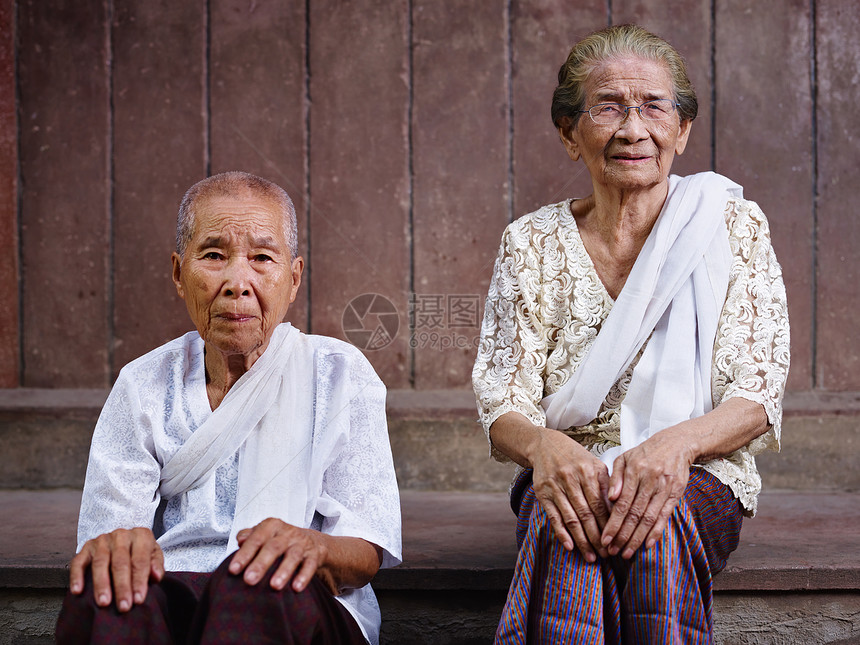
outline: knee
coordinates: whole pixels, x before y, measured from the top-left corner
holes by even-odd
[[[118,639],[128,643],[139,642],[146,642],[146,635],[141,633],[142,625],[157,627],[162,622],[156,617],[161,617],[164,612],[162,595],[157,584],[151,584],[145,600],[142,604],[136,604],[127,612],[119,613],[113,604],[105,607],[99,606],[95,601],[91,573],[86,572],[84,589],[78,595],[67,591],[56,625],[56,642],[62,644],[91,643],[105,643],[114,642]]]
[[[328,593],[323,584],[314,577],[306,589],[301,592],[296,592],[289,583],[281,591],[271,587],[271,579],[281,562],[282,558],[276,560],[257,583],[253,585],[247,583],[241,574],[233,574],[229,572],[229,564],[232,555],[221,563],[212,575],[208,584],[207,592],[213,602],[223,602],[230,597],[239,602],[260,604],[273,603],[283,606],[286,610],[294,606],[301,606],[302,611],[309,611],[315,603],[320,592]]]

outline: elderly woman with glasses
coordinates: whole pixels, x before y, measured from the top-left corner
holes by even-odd
[[[473,380],[481,419],[496,457],[522,466],[512,486],[511,504],[517,516],[518,561],[496,637],[496,643],[711,643],[713,636],[711,579],[737,545],[743,516],[754,514],[761,482],[753,456],[767,448],[778,449],[782,397],[789,364],[789,331],[784,284],[770,241],[767,220],[756,203],[742,199],[742,187],[711,171],[685,177],[669,175],[674,156],[684,151],[698,108],[682,57],[664,40],[638,27],[625,24],[594,33],[575,45],[561,68],[552,104],[552,120],[572,161],[582,160],[591,175],[593,195],[548,205],[513,222],[505,231],[488,296]]]

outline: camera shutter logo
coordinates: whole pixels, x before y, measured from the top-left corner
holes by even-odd
[[[347,304],[342,317],[342,329],[349,342],[362,350],[376,350],[384,348],[394,340],[399,328],[399,315],[393,303],[381,294],[370,294],[358,295]]]

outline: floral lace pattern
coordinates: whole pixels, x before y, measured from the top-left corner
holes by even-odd
[[[480,419],[487,435],[494,420],[514,410],[539,426],[547,422],[540,403],[544,396],[558,391],[584,359],[614,303],[602,283],[580,237],[570,209],[571,199],[544,207],[511,223],[505,231],[486,300],[479,350],[472,374]],[[789,329],[785,290],[779,266],[771,245],[767,219],[755,202],[733,198],[726,204],[725,217],[733,256],[727,296],[719,322],[712,364],[713,406],[737,396],[762,404],[771,426],[766,433],[738,451],[701,465],[731,488],[749,514],[754,514],[761,481],[753,457],[765,449],[779,449],[782,398],[789,365]],[[592,423],[563,431],[596,454],[620,443],[620,408],[640,354],[610,390]],[[491,454],[501,462],[508,459],[491,445]]]

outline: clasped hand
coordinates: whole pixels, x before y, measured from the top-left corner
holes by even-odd
[[[161,581],[165,573],[163,552],[149,528],[116,529],[88,541],[70,563],[70,589],[73,594],[83,593],[86,568],[91,568],[96,605],[107,607],[114,601],[119,612],[128,612],[134,604],[142,604],[147,596],[149,580]],[[302,591],[316,574],[334,594],[339,593],[334,578],[324,565],[327,555],[327,545],[319,532],[290,525],[280,520],[269,518],[251,529],[244,529],[237,534],[239,549],[230,560],[229,571],[235,575],[241,574],[248,585],[256,585],[279,557],[284,556],[271,578],[270,584],[273,589],[282,590],[292,579],[292,588],[297,592]]]
[[[656,434],[638,446],[625,452],[615,460],[611,478],[605,464],[576,442],[558,431],[544,431],[537,455],[532,462],[535,495],[545,511],[555,535],[567,550],[576,547],[588,562],[594,562],[597,556],[620,555],[628,560],[643,544],[650,549],[660,538],[685,489],[693,460],[689,449],[670,432],[664,431]]]

